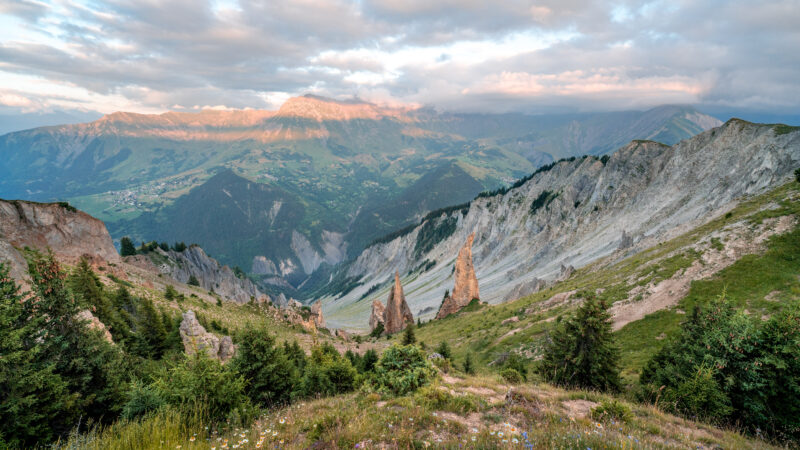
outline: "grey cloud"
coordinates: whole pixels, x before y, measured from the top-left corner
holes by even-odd
[[[259,92],[317,93],[334,96],[358,95],[440,105],[451,109],[480,110],[609,109],[685,100],[707,104],[749,106],[762,108],[800,106],[800,64],[795,53],[800,44],[800,8],[795,1],[783,0],[755,3],[742,0],[698,2],[683,0],[641,2],[629,1],[550,0],[540,1],[421,0],[303,1],[275,0],[239,1],[240,9],[217,11],[211,1],[177,0],[166,2],[108,1],[91,7],[73,7],[74,16],[63,19],[55,35],[68,50],[27,42],[0,42],[0,69],[73,83],[99,93],[116,93],[151,107],[214,105],[263,107]],[[466,64],[447,52],[428,65],[413,61],[399,69],[397,76],[377,85],[357,85],[345,78],[356,72],[384,73],[384,61],[340,52],[351,49],[393,51],[411,47],[439,46],[462,40],[497,40],[522,31],[541,33],[571,31],[575,37],[547,48],[509,57],[493,56],[482,64]],[[35,28],[50,11],[33,2],[0,0],[0,11],[26,18]],[[627,96],[612,89],[580,89],[581,85],[609,83],[612,79],[635,90]],[[612,10],[627,7],[628,20],[612,21]]]

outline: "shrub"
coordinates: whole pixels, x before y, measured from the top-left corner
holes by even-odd
[[[517,353],[509,353],[505,358],[500,367],[501,370],[506,369],[512,369],[516,371],[520,376],[522,381],[527,381],[528,370],[525,359]]]
[[[357,372],[348,359],[343,356],[329,343],[313,347],[311,356],[305,364],[305,371],[298,390],[299,394],[304,396],[323,395],[334,395],[351,391],[356,387]]]
[[[178,297],[178,293],[172,285],[166,285],[165,289],[164,296],[166,300],[171,301],[177,298]]]
[[[188,285],[195,286],[199,286],[199,281],[194,275],[190,275],[189,279],[187,283]]]
[[[381,392],[396,396],[401,396],[414,391],[430,382],[436,374],[435,370],[426,359],[422,351],[415,346],[402,346],[394,345],[384,351],[376,366],[373,381],[373,387]]]
[[[621,422],[628,422],[632,417],[630,408],[624,404],[619,402],[616,399],[611,401],[602,401],[600,405],[591,410],[591,414],[592,418],[598,421],[610,419]]]
[[[236,410],[246,409],[249,402],[245,392],[246,381],[243,377],[237,374],[228,367],[222,365],[216,360],[210,358],[203,352],[198,352],[168,370],[154,382],[155,389],[168,404],[191,408],[204,408],[212,420],[223,420]]]
[[[383,333],[385,329],[384,324],[382,323],[378,323],[376,327],[370,333],[370,337],[377,338],[379,338]]]
[[[505,381],[509,383],[516,384],[523,382],[525,380],[523,376],[515,369],[509,367],[501,370],[500,375]]]
[[[796,168],[798,169],[795,169],[794,174],[797,182],[800,183],[800,168]]]

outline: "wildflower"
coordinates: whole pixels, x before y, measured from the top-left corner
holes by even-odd
[[[474,443],[476,440],[476,436],[472,436],[471,439]]]
[[[285,419],[283,418],[281,419],[280,419],[279,423],[282,424],[286,423],[285,422]]]
[[[195,437],[193,436],[191,437],[190,437],[189,441],[192,442],[196,441],[195,440]]]

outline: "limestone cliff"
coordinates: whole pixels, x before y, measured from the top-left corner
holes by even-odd
[[[401,331],[409,324],[413,324],[414,319],[410,309],[405,299],[402,286],[399,277],[399,273],[396,272],[394,286],[390,292],[384,312],[384,325],[386,334],[392,334]]]
[[[454,272],[455,278],[455,284],[451,294],[444,299],[440,308],[435,319],[441,319],[459,311],[466,306],[474,299],[480,299],[478,283],[474,268],[472,257],[472,246],[475,236],[474,232],[469,235],[466,243],[460,250],[456,260]]]
[[[439,306],[444,292],[452,286],[451,262],[469,235],[474,232],[475,273],[480,280],[481,300],[496,303],[526,294],[568,273],[570,266],[579,269],[601,258],[617,253],[629,255],[709,221],[728,210],[743,198],[763,193],[792,179],[792,173],[800,164],[800,131],[782,132],[774,126],[732,120],[719,127],[682,141],[671,147],[651,141],[634,141],[605,158],[587,157],[564,160],[545,167],[508,189],[474,199],[468,207],[446,211],[428,221],[455,223],[454,230],[421,255],[414,252],[426,222],[392,240],[370,246],[342,271],[343,275],[358,281],[360,285],[330,303],[326,316],[329,326],[356,328],[366,326],[370,311],[369,302],[358,303],[374,286],[386,282],[398,269],[402,275],[409,273],[426,260],[434,262],[432,267],[413,276],[405,287],[415,293],[411,305],[416,311]],[[568,269],[562,275],[561,265]]]
[[[166,252],[159,248],[151,252],[151,260],[162,263],[156,265],[159,271],[182,283],[188,283],[192,276],[196,278],[200,286],[204,289],[215,293],[226,299],[240,303],[246,303],[252,300],[260,303],[265,301],[269,298],[259,290],[248,278],[238,278],[230,267],[222,265],[213,258],[209,257],[199,246],[192,245],[181,253],[173,250]]]
[[[0,200],[0,261],[9,263],[13,277],[19,280],[27,274],[27,265],[23,257],[16,249],[27,247],[34,248],[44,252],[51,250],[58,260],[70,264],[77,262],[81,258],[86,258],[94,265],[103,265],[109,263],[118,263],[120,259],[109,234],[103,222],[65,204],[55,203],[39,203],[23,201],[10,201]]]

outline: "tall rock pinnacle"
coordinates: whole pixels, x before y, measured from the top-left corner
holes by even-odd
[[[451,295],[445,298],[435,319],[441,319],[460,310],[466,306],[474,299],[480,299],[479,289],[472,259],[472,246],[474,239],[474,231],[468,238],[465,244],[460,250],[456,261],[454,274],[455,278],[455,284]]]
[[[390,334],[398,332],[404,329],[406,325],[413,322],[413,316],[409,307],[405,299],[399,276],[399,272],[396,272],[394,285],[390,293],[384,313],[384,325],[386,333]]]
[[[384,315],[385,307],[378,299],[374,299],[372,304],[372,308],[370,317],[369,321],[370,331],[374,330],[380,325],[384,325]]]

